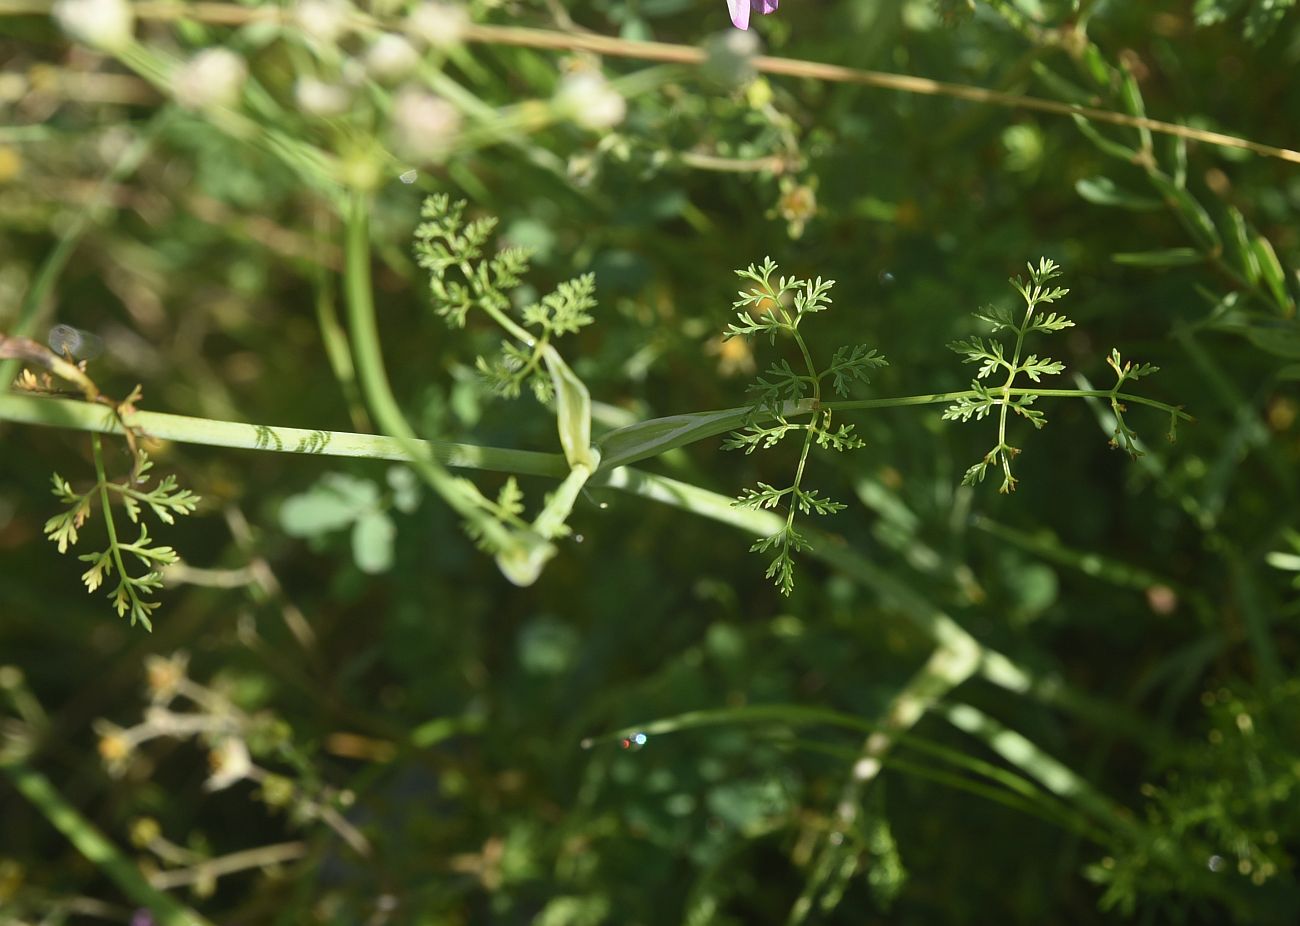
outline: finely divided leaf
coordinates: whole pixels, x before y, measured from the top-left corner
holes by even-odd
[[[783,496],[791,492],[792,488],[779,489],[764,482],[758,482],[758,488],[744,488],[742,495],[732,504],[736,507],[751,509],[770,509],[775,507]]]
[[[841,397],[847,397],[854,382],[869,383],[868,373],[871,369],[887,366],[888,362],[874,349],[869,348],[865,345],[844,345],[837,349],[830,365],[820,376],[831,375],[833,388]]]
[[[991,323],[993,332],[1006,328],[1014,330],[1019,330],[1015,321],[1011,309],[1004,306],[988,305],[973,313],[975,318]]]
[[[1023,372],[1034,382],[1039,382],[1042,375],[1055,375],[1061,373],[1065,368],[1063,363],[1046,357],[1040,359],[1037,355],[1032,354],[1019,365],[1019,370]]]
[[[963,362],[981,364],[977,374],[977,378],[985,378],[1000,367],[1005,368],[1010,367],[1004,357],[1004,348],[998,341],[986,342],[977,336],[965,339],[958,339],[948,344],[949,349],[964,356]]]
[[[1026,333],[1036,332],[1047,333],[1053,333],[1076,325],[1073,321],[1056,313],[1048,313],[1047,315],[1033,318],[1025,329]]]

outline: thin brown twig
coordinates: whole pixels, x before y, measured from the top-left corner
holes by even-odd
[[[1235,148],[1300,164],[1300,151],[1260,143],[1227,134],[1097,108],[918,77],[772,56],[757,56],[753,63],[759,72],[833,82],[864,85],[921,95],[950,97],[978,103],[1080,117],[1095,121],[1153,131],[1219,146]],[[559,50],[581,50],[603,55],[695,65],[705,60],[705,50],[690,46],[629,40],[597,35],[559,33],[547,30],[474,24],[466,29],[466,41]]]
[[[242,511],[233,503],[223,509],[228,528],[237,546],[250,557],[245,569],[249,571],[254,581],[271,600],[279,605],[282,617],[287,627],[301,647],[309,653],[314,654],[317,641],[316,635],[309,621],[293,601],[288,598],[266,559],[257,552],[252,529]]]
[[[215,879],[244,870],[267,867],[300,859],[307,854],[307,843],[297,841],[270,845],[241,851],[201,862],[191,867],[180,869],[158,872],[149,876],[149,883],[157,889],[166,890],[193,884],[209,879]]]
[[[1236,136],[1108,110],[913,76],[772,56],[758,56],[752,61],[758,72],[875,87],[920,95],[949,97],[990,105],[1086,118],[1092,121],[1137,128],[1218,146],[1250,151],[1258,155],[1300,164],[1300,151],[1257,142]],[[677,44],[631,40],[594,34],[519,27],[477,24],[467,26],[462,37],[467,42],[567,51],[583,51],[606,56],[682,64],[700,64],[707,55],[702,48]],[[220,2],[175,3],[146,1],[132,6],[137,18],[167,21],[189,19],[217,25],[242,25],[254,22],[290,22],[292,14],[277,7],[246,7]],[[0,15],[49,13],[52,7],[50,0],[0,0]],[[395,25],[391,21],[358,14],[356,21],[363,25]]]

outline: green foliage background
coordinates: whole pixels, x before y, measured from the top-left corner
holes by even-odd
[[[287,27],[139,18],[142,46],[176,58],[221,45],[249,60],[242,123],[177,106],[149,84],[147,62],[70,43],[43,8],[0,3],[0,53],[20,89],[0,103],[0,331],[15,333],[44,266],[57,271],[33,316],[99,332],[107,349],[88,369],[111,396],[144,385],[143,409],[340,432],[372,428],[355,387],[336,377],[318,322],[343,304],[341,188],[369,185],[374,294],[392,388],[421,437],[557,453],[554,418],[531,397],[496,399],[474,368],[502,336],[479,318],[452,330],[435,313],[411,244],[425,194],[445,191],[535,255],[527,284],[539,295],[582,273],[595,274],[595,323],[564,339],[563,354],[591,392],[598,432],[654,417],[744,405],[751,353],[723,341],[741,268],[769,254],[793,275],[835,279],[835,305],[804,332],[816,354],[865,343],[890,359],[856,395],[886,397],[965,390],[971,373],[944,345],[988,331],[970,312],[1015,301],[1005,281],[1044,254],[1062,264],[1073,328],[1052,337],[1065,388],[1110,388],[1109,349],[1161,368],[1142,391],[1196,416],[1168,445],[1160,413],[1129,409],[1148,452],[1136,461],[1109,447],[1108,410],[1081,400],[1049,404],[1045,431],[1017,422],[1017,492],[960,482],[988,445],[987,425],[945,423],[939,404],[846,413],[865,448],[816,458],[814,484],[850,507],[818,525],[833,533],[822,558],[796,557],[798,579],[788,599],[766,580],[747,532],[611,488],[586,490],[538,583],[517,589],[475,548],[448,507],[390,464],[171,444],[152,450],[156,465],[204,498],[196,515],[155,531],[193,567],[232,571],[231,588],[172,581],[148,633],[114,617],[43,537],[52,470],[84,488],[95,471],[85,434],[0,422],[0,736],[0,923],[127,921],[136,908],[187,921],[51,825],[63,805],[150,875],[287,842],[298,854],[171,892],[211,922],[643,924],[1096,922],[1289,923],[1300,917],[1297,705],[1300,428],[1299,166],[1276,157],[1027,110],[799,77],[738,77],[723,45],[726,5],[696,0],[475,1],[473,21],[713,47],[711,70],[474,41],[426,56],[416,79],[462,110],[462,132],[440,157],[410,164],[388,153],[392,87],[363,81],[347,115],[315,118],[294,107],[295,77],[339,74],[364,41],[321,50]],[[1286,2],[790,1],[752,26],[772,55],[917,76],[1094,106],[1296,147],[1300,21]],[[106,768],[105,739],[142,721],[176,651],[202,698],[161,702],[199,717],[233,718],[263,777],[207,792],[213,738],[162,735]],[[871,725],[895,723],[936,650],[932,619],[945,614],[1020,674],[988,657],[958,686],[935,692],[862,789],[851,785]],[[641,466],[727,496],[789,475],[794,452],[720,453],[720,437],[671,451]],[[609,133],[583,130],[549,104],[566,68],[600,68],[628,98],[627,118]],[[336,171],[316,172],[271,132],[338,158]],[[517,482],[534,505],[556,480],[524,475]],[[106,441],[110,468],[123,475],[132,463],[121,441]],[[760,370],[790,344],[753,343]],[[505,475],[468,473],[494,497]]]

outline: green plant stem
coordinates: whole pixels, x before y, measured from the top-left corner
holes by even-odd
[[[1071,389],[1047,389],[1031,387],[1015,387],[1004,390],[1008,397],[1031,394],[1041,397],[1064,398],[1078,398],[1093,397],[1109,399],[1113,398],[1158,409],[1183,421],[1194,421],[1193,417],[1179,407],[1141,396],[1109,390]],[[853,410],[944,403],[963,398],[975,398],[979,394],[972,390],[932,394],[885,399],[833,401],[825,403],[823,407],[834,410]]]
[[[390,387],[383,361],[373,303],[370,273],[370,247],[368,227],[368,201],[364,192],[352,191],[346,213],[344,282],[353,349],[362,392],[377,424],[399,442],[418,474],[455,510],[478,527],[501,550],[515,545],[504,527],[481,506],[477,492],[455,477],[436,460],[426,444],[418,439],[400,409]]]
[[[43,775],[21,762],[0,762],[0,771],[84,857],[106,875],[131,902],[148,909],[160,926],[213,926],[208,920],[149,884],[138,867],[70,804]]]
[[[905,687],[894,696],[877,729],[867,737],[842,789],[829,830],[823,834],[818,855],[803,890],[790,911],[787,923],[798,924],[806,920],[817,898],[838,875],[849,870],[845,864],[845,854],[851,850],[851,841],[846,839],[857,821],[864,792],[878,776],[889,753],[900,737],[912,729],[939,700],[974,675],[979,666],[982,646],[968,635],[939,644]]]
[[[477,304],[502,328],[517,340],[535,351],[529,365],[535,367],[539,357],[538,352],[541,346],[537,337],[517,323],[487,299],[482,299]],[[467,261],[462,260],[456,265],[467,280],[475,280],[477,277],[471,264]],[[541,340],[545,342],[545,334]]]
[[[124,589],[131,600],[131,614],[134,622],[137,600],[135,590],[129,579],[122,556],[110,503],[106,470],[104,463],[101,438],[99,434],[93,434],[92,439],[93,456],[103,517],[113,562],[118,574],[120,588]],[[147,629],[151,629],[147,616],[144,621]]]
[[[1072,689],[1050,676],[1037,676],[1002,653],[981,644],[957,622],[895,573],[883,568],[824,530],[809,526],[806,533],[814,548],[807,555],[823,562],[880,596],[894,610],[939,644],[959,653],[972,643],[979,648],[978,674],[993,685],[1020,694],[1031,694],[1044,703],[1057,706],[1093,720],[1146,745],[1165,741],[1165,732],[1120,708]],[[599,473],[589,485],[614,489],[674,507],[735,528],[751,536],[768,536],[780,528],[780,517],[770,511],[737,508],[732,497],[667,477],[651,474],[629,466]]]
[[[338,316],[331,284],[331,277],[323,266],[316,264],[313,269],[314,284],[316,291],[315,305],[317,322],[329,364],[342,390],[354,428],[361,432],[369,429],[369,420],[361,400],[356,381],[356,374],[349,348],[347,335]]]
[[[139,411],[123,415],[127,424],[149,438],[210,446],[274,452],[412,462],[412,448],[445,466],[561,478],[570,472],[562,454],[496,448],[450,442],[406,441],[392,436],[268,426],[153,412]],[[122,426],[109,408],[81,401],[16,394],[0,394],[0,420],[106,434],[122,434]]]
[[[900,759],[892,754],[884,758],[885,767],[897,766],[961,788],[972,783],[969,778],[936,771],[936,766],[941,763],[987,781],[1000,795],[1018,798],[1017,809],[1069,828],[1101,845],[1107,842],[1106,832],[1066,807],[1065,803],[1034,783],[1030,778],[913,732],[894,732],[897,748],[911,750],[935,761],[927,765]],[[684,731],[713,727],[770,726],[778,731],[823,726],[870,734],[890,731],[880,723],[866,720],[856,715],[829,708],[791,704],[763,704],[693,711],[627,727],[583,742],[583,748],[590,748],[601,742],[614,742],[641,732],[652,738]],[[859,759],[859,751],[819,742],[793,741],[800,748],[814,748],[853,760]],[[778,745],[789,740],[773,739]]]
[[[1026,330],[1032,316],[1036,303],[1035,298],[1030,298],[1022,324],[1018,329],[1011,362],[1007,364],[1008,376],[1001,390],[1003,398],[999,408],[998,449],[1004,474],[1004,482],[1002,488],[1004,492],[1014,489],[1016,481],[1012,475],[1010,466],[1009,447],[1006,441],[1006,423],[1011,400],[1011,392],[1015,378],[1020,371],[1019,362]],[[1039,287],[1035,286],[1035,297]]]
[[[813,392],[810,402],[813,410],[813,419],[807,427],[793,481],[785,525],[785,532],[791,531],[798,504],[801,483],[806,467],[807,460],[818,431],[816,422],[821,409],[821,382],[806,343],[798,330],[796,321],[790,329],[798,345],[804,360]]]
[[[563,478],[570,471],[563,456],[559,454],[370,434],[267,426],[139,410],[123,416],[127,424],[147,437],[193,444],[263,451],[412,462],[415,454],[426,455],[441,466]],[[607,449],[615,439],[628,445],[616,453],[605,452],[602,471],[637,462],[698,441],[724,434],[742,425],[753,410],[749,408],[734,408],[647,420],[606,434],[598,443]],[[14,393],[0,395],[0,420],[107,434],[122,434],[122,427],[112,412],[97,404]],[[961,398],[975,398],[976,392],[970,390],[889,398],[824,402],[823,410],[852,411],[949,403]],[[1011,396],[1030,393],[1052,398],[1111,398],[1155,408],[1184,421],[1195,420],[1176,406],[1139,396],[1097,389],[1012,389]],[[782,413],[790,417],[813,412],[810,400],[788,404]],[[645,440],[633,439],[644,433]]]

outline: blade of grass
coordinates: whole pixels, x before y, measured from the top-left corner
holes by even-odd
[[[150,885],[136,864],[111,842],[52,786],[48,779],[22,762],[0,763],[0,771],[42,814],[57,829],[131,901],[150,910],[156,922],[163,926],[213,926],[207,919]]]

